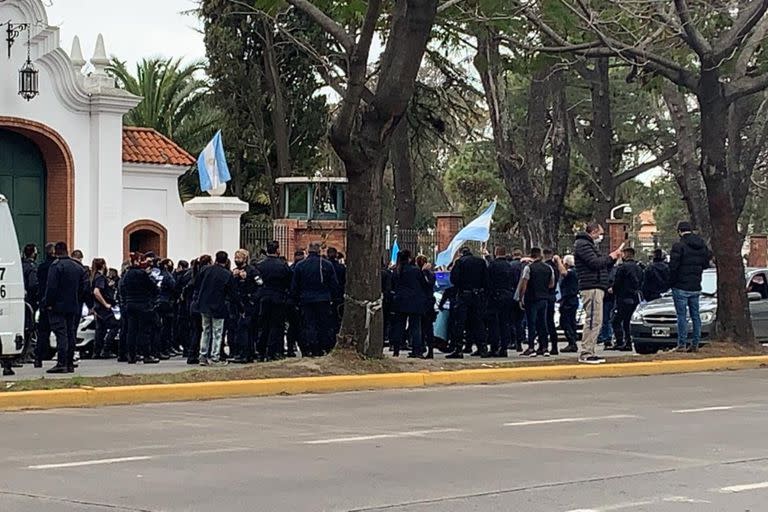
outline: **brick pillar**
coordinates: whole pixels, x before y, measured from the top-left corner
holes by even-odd
[[[446,249],[454,237],[460,230],[463,224],[463,217],[461,214],[453,213],[435,213],[436,221],[436,234],[438,250],[439,251]]]
[[[748,265],[751,267],[758,267],[762,268],[768,266],[768,235],[762,234],[755,234],[750,236],[750,245],[748,259]]]
[[[618,249],[623,243],[628,242],[629,228],[629,222],[625,220],[608,220],[607,222],[608,230],[607,235],[609,243],[609,251],[612,252]]]

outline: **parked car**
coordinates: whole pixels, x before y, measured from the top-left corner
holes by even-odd
[[[83,313],[77,330],[76,341],[76,353],[79,358],[88,359],[92,358],[94,345],[96,326],[95,316],[90,312],[86,306],[83,306]],[[46,357],[53,358],[56,352],[57,342],[55,335],[51,334],[50,339],[50,350]],[[115,317],[119,322],[121,313],[118,306],[114,306],[112,310]],[[35,320],[39,321],[39,311]]]
[[[636,352],[640,354],[652,354],[664,349],[674,348],[677,344],[677,317],[671,293],[659,299],[641,305],[632,317],[631,330]],[[757,286],[756,282],[761,276],[763,283],[768,283],[768,268],[749,268],[746,273],[747,288],[750,304],[751,318],[756,337],[760,341],[768,341],[768,285]],[[702,293],[700,304],[702,327],[701,344],[708,343],[713,333],[717,312],[717,270],[711,269],[704,272],[702,278]]]

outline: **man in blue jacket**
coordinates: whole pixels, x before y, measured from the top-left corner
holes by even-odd
[[[223,251],[218,251],[215,257],[215,264],[205,267],[199,275],[200,283],[199,287],[198,306],[202,319],[202,332],[199,361],[201,366],[215,365],[216,366],[225,365],[226,361],[221,361],[221,349],[223,336],[224,322],[229,313],[227,300],[231,298],[233,286],[233,276],[228,267],[229,258],[227,253]]]
[[[305,340],[309,357],[325,355],[333,346],[333,319],[331,309],[331,304],[334,290],[337,290],[339,285],[333,265],[320,256],[320,243],[311,243],[308,249],[308,256],[303,260],[294,266],[291,288],[291,293],[298,301],[304,318]]]
[[[74,355],[77,329],[82,315],[83,298],[88,292],[90,287],[87,276],[83,271],[82,265],[69,257],[67,245],[63,242],[58,242],[55,246],[55,255],[57,259],[50,267],[47,277],[46,288],[43,305],[48,312],[50,326],[56,337],[57,343],[57,364],[46,372],[51,374],[74,373]]]

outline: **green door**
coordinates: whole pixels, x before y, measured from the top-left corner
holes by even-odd
[[[34,243],[42,250],[45,240],[45,178],[46,172],[43,157],[37,146],[29,139],[12,131],[0,129],[0,193],[8,199],[15,225],[20,248],[29,243]]]

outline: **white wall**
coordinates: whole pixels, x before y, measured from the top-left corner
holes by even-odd
[[[168,257],[174,260],[183,259],[189,260],[201,255],[200,220],[189,215],[184,209],[178,194],[177,178],[185,172],[186,168],[174,166],[125,164],[123,170],[123,180],[122,203],[123,207],[122,222],[124,227],[135,221],[148,219],[160,223],[168,232]]]

